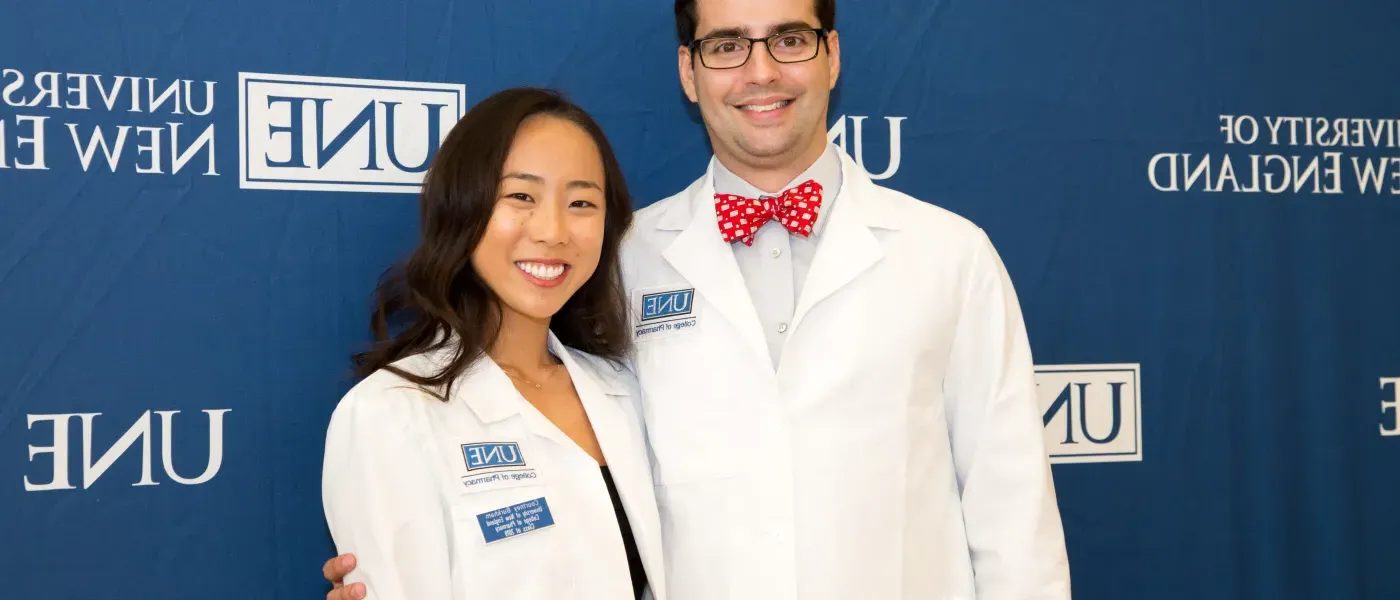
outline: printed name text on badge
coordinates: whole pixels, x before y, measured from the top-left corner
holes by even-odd
[[[485,541],[487,544],[555,525],[547,501],[543,496],[532,500],[476,515]]]

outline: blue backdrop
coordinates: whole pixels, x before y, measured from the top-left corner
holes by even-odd
[[[673,193],[700,174],[709,154],[703,130],[677,85],[670,2],[255,0],[234,3],[53,1],[7,3],[0,19],[0,507],[0,571],[8,598],[321,598],[320,564],[333,553],[321,514],[319,478],[324,427],[335,403],[351,383],[347,356],[365,341],[368,298],[378,272],[410,247],[416,233],[415,169],[462,110],[504,86],[560,86],[604,123],[641,205]],[[1026,307],[1078,599],[1400,598],[1400,423],[1400,167],[1399,4],[1387,1],[1225,0],[1210,3],[863,0],[839,5],[844,67],[831,117],[832,136],[885,183],[980,223],[1000,249]]]

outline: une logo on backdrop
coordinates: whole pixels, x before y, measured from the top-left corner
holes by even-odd
[[[828,142],[835,144],[865,170],[872,180],[881,180],[890,178],[898,172],[901,160],[901,123],[908,117],[884,117],[888,128],[888,162],[886,168],[877,174],[866,165],[864,155],[864,127],[866,116],[848,116],[844,114],[837,116],[827,133]]]
[[[103,413],[27,414],[28,429],[43,432],[45,423],[50,424],[52,433],[45,445],[28,445],[29,461],[34,464],[36,456],[47,454],[51,460],[42,460],[37,464],[48,466],[50,472],[46,483],[43,476],[24,475],[24,484],[26,492],[76,489],[71,479],[69,465],[71,455],[81,452],[82,489],[89,489],[120,459],[140,442],[141,476],[132,486],[154,486],[160,483],[152,476],[152,411],[146,411],[94,460],[94,429],[99,440],[111,440],[115,430],[107,418],[99,428],[94,421]],[[208,452],[204,470],[199,476],[191,478],[181,476],[175,469],[173,437],[174,416],[181,411],[153,411],[159,416],[161,461],[165,475],[171,481],[185,485],[200,485],[213,479],[221,468],[223,456],[223,416],[232,409],[202,410],[207,417],[207,434]],[[75,416],[80,422],[79,432],[81,440],[75,440],[71,427]],[[191,431],[186,424],[182,431],[199,441],[199,427]]]
[[[1042,365],[1036,367],[1037,392],[1042,412],[1045,438],[1051,463],[1133,462],[1142,460],[1140,364],[1103,364],[1099,365]]]
[[[425,173],[441,143],[465,111],[465,85],[254,73],[239,73],[240,188],[246,189],[418,193]]]

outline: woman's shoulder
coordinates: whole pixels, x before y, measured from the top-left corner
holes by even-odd
[[[333,425],[340,423],[359,429],[368,428],[379,429],[406,425],[415,415],[427,410],[436,403],[440,403],[440,390],[411,381],[403,374],[425,377],[435,375],[436,363],[430,353],[419,353],[396,361],[371,373],[355,384],[342,396],[332,414],[331,420]]]

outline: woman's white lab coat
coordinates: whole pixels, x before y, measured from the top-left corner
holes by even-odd
[[[324,513],[339,553],[354,553],[359,563],[345,583],[364,582],[372,600],[537,599],[631,599],[629,568],[615,512],[598,464],[519,394],[506,374],[488,358],[481,358],[456,382],[446,403],[387,371],[376,372],[354,387],[336,407],[327,432],[323,478]],[[592,356],[562,347],[551,333],[550,347],[568,369],[618,488],[656,600],[664,599],[660,531],[635,381],[629,373]],[[445,350],[404,359],[396,364],[412,373],[432,374],[451,357]]]

